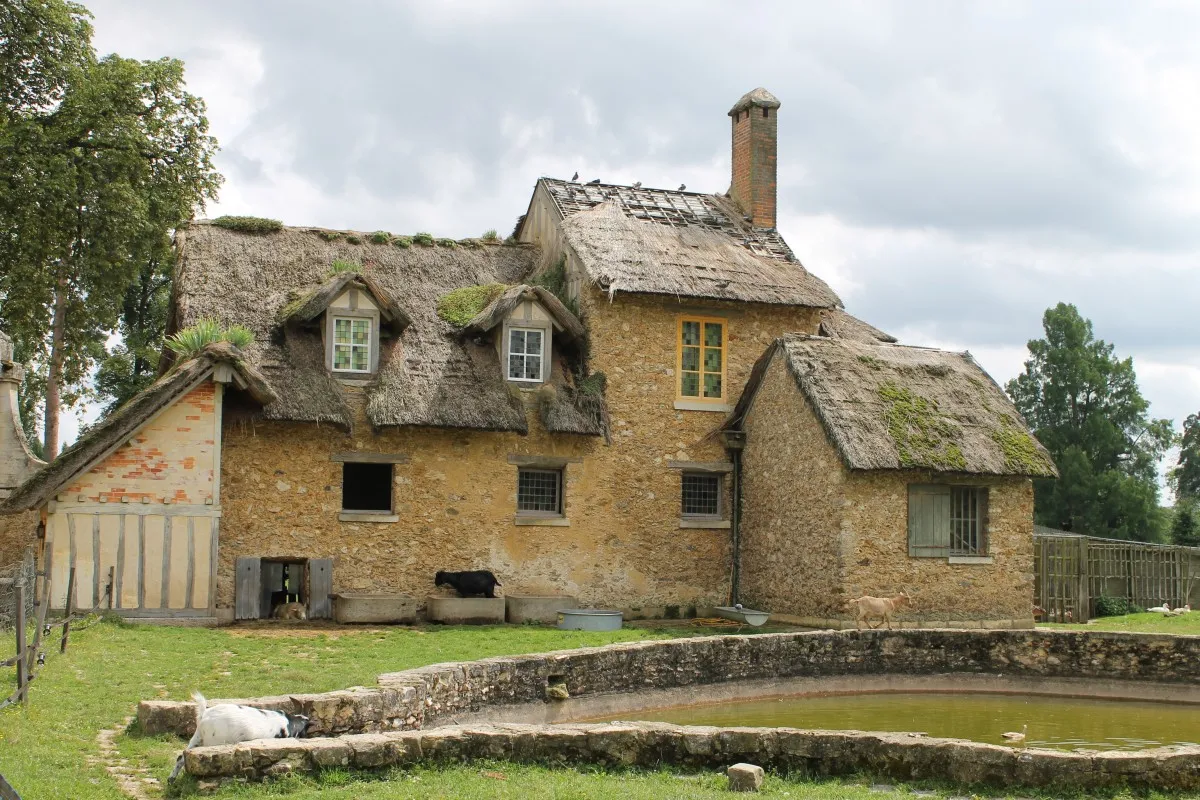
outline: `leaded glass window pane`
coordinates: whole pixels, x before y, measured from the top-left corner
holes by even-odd
[[[364,318],[340,318],[334,317],[333,324],[332,368],[335,371],[352,372],[371,372],[371,354],[372,320]]]
[[[705,323],[705,345],[718,348],[722,346],[722,325],[717,323]]]
[[[690,322],[686,321],[682,323],[682,344],[689,345],[695,346],[700,344],[700,322]]]
[[[720,492],[722,479],[720,475],[701,473],[684,473],[682,477],[682,513],[686,516],[701,516],[716,517],[720,512]]]
[[[720,373],[716,374],[704,373],[704,397],[710,399],[722,397],[722,386]]]
[[[684,372],[681,378],[681,395],[688,397],[699,397],[699,374],[694,372]]]

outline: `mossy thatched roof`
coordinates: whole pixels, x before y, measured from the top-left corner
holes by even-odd
[[[247,363],[243,353],[227,342],[218,342],[206,346],[198,355],[176,366],[88,431],[46,467],[19,486],[0,506],[0,513],[13,513],[37,508],[54,497],[58,490],[130,438],[155,415],[211,376],[218,365],[225,364],[233,368],[233,388],[244,391],[259,404],[267,405],[277,401],[276,394],[259,371]]]
[[[969,354],[822,336],[791,335],[778,339],[757,362],[741,398],[724,428],[739,428],[752,407],[755,394],[767,370],[787,368],[848,468],[857,470],[912,469],[986,475],[1057,476],[1056,469],[1047,451],[1034,437],[1010,399]]]
[[[437,315],[437,298],[459,287],[486,284],[519,285],[533,269],[538,251],[530,246],[482,245],[478,247],[401,247],[370,242],[368,231],[335,236],[321,229],[287,227],[269,236],[249,235],[198,222],[177,233],[179,254],[170,327],[172,331],[205,316],[246,326],[257,334],[246,355],[275,389],[279,399],[265,407],[262,414],[269,419],[332,423],[349,429],[352,417],[343,386],[327,370],[321,337],[279,320],[319,305],[332,290],[330,264],[339,259],[363,265],[354,275],[394,304],[395,314],[411,321],[393,340],[386,340],[380,370],[365,387],[368,419],[373,426],[432,426],[527,432],[526,415],[520,400],[508,388],[495,348],[460,336],[458,329]]]

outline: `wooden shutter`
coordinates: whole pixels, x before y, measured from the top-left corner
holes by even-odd
[[[235,619],[257,619],[261,617],[261,596],[262,592],[261,571],[261,559],[257,557],[238,557],[236,561],[235,574]]]
[[[949,554],[950,540],[950,517],[951,491],[948,486],[924,485],[909,485],[908,529],[909,555],[915,557],[944,557]]]
[[[309,619],[326,619],[332,617],[332,559],[309,559],[307,568],[308,580],[308,605],[307,614]]]

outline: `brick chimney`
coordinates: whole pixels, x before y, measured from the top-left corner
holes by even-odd
[[[17,391],[23,377],[23,368],[13,361],[14,354],[12,340],[0,331],[0,500],[6,498],[14,488],[45,465],[33,456],[28,447],[20,419]]]
[[[732,180],[730,195],[756,228],[776,228],[777,135],[777,113],[781,102],[764,88],[759,87],[742,96],[729,112],[732,122]]]

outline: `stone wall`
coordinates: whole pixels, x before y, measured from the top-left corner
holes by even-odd
[[[747,434],[743,462],[743,513],[741,529],[741,601],[749,607],[768,609],[777,614],[805,617],[834,618],[845,616],[844,568],[839,533],[843,512],[845,473],[836,450],[830,445],[822,427],[797,390],[780,354],[775,355],[743,426]]]
[[[1032,626],[1033,571],[1033,494],[1031,482],[1024,478],[954,478],[919,472],[851,473],[844,487],[846,506],[841,534],[847,553],[844,572],[846,596],[883,595],[905,590],[914,596],[914,607],[903,617],[934,621],[940,625],[1011,620]],[[954,483],[988,487],[988,563],[956,564],[945,558],[909,558],[907,540],[907,488],[910,483]]]
[[[881,632],[848,631],[712,637],[640,643],[440,665],[381,676],[379,688],[241,701],[311,716],[310,735],[359,734],[342,738],[259,743],[188,751],[186,769],[197,777],[228,776],[251,777],[336,766],[373,768],[422,760],[481,758],[616,765],[669,764],[707,769],[746,759],[779,770],[801,769],[819,775],[866,771],[901,779],[943,778],[966,783],[1047,786],[1059,784],[1094,787],[1128,784],[1159,789],[1200,787],[1200,748],[1166,749],[1151,752],[1074,754],[883,734],[796,731],[788,729],[724,729],[652,725],[441,727],[469,716],[544,701],[548,684],[565,684],[572,699],[604,694],[805,676],[997,674],[1034,681],[1040,678],[1093,678],[1107,682],[1144,681],[1193,686],[1200,683],[1193,665],[1200,656],[1200,638],[1087,632],[938,630]],[[190,735],[195,720],[192,704],[144,700],[137,712],[143,733]]]
[[[334,591],[401,592],[421,599],[433,591],[432,576],[438,570],[491,568],[510,594],[571,594],[583,604],[622,608],[634,616],[686,615],[727,601],[730,560],[729,528],[689,528],[680,526],[680,474],[668,461],[724,461],[727,457],[713,433],[724,413],[675,410],[677,314],[690,311],[728,318],[727,384],[731,402],[738,396],[754,362],[776,336],[791,330],[815,330],[817,314],[811,310],[715,302],[701,310],[672,299],[620,294],[613,302],[594,289],[584,300],[591,338],[592,369],[607,373],[612,445],[597,437],[546,434],[529,396],[529,434],[419,429],[372,429],[361,416],[349,434],[331,427],[294,423],[229,421],[225,422],[221,493],[222,521],[217,605],[227,608],[233,604],[233,566],[238,556],[334,559]],[[341,464],[330,460],[332,453],[349,451],[404,454],[408,461],[394,466],[394,500],[398,523],[341,522],[337,517],[341,507]],[[566,457],[566,525],[517,525],[514,519],[517,470],[508,455]]]

